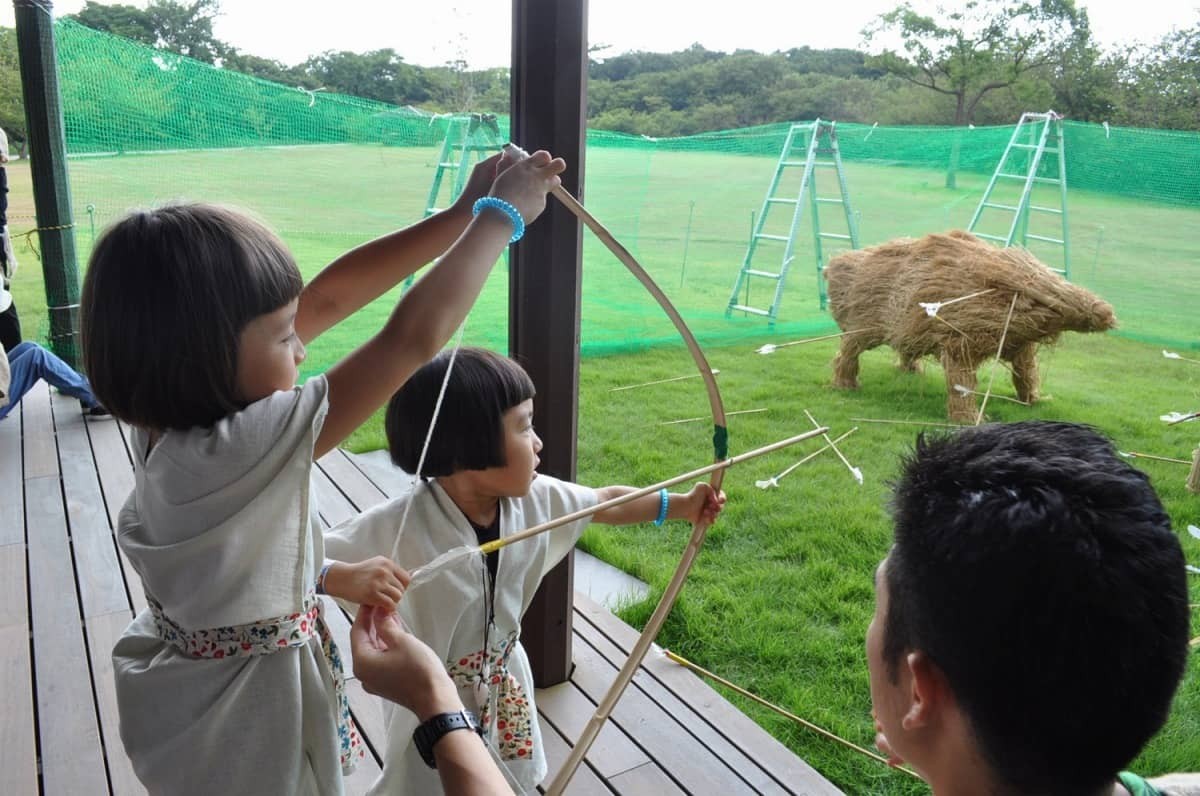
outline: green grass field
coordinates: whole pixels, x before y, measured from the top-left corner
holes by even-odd
[[[872,740],[863,637],[873,607],[872,572],[890,544],[886,484],[919,427],[861,423],[843,450],[867,475],[861,488],[828,453],[797,470],[769,492],[754,487],[818,445],[780,452],[732,470],[727,477],[728,509],[713,531],[659,641],[710,669],[863,746]],[[762,342],[796,339],[832,326],[817,308],[812,250],[802,248],[774,335],[758,319],[724,319],[724,306],[775,160],[730,155],[596,149],[588,155],[586,205],[632,249],[697,330],[719,375],[727,411],[767,408],[766,412],[730,417],[731,451],[741,452],[807,428],[805,408],[838,433],[854,425],[850,417],[944,422],[944,385],[935,364],[922,375],[898,373],[885,349],[864,356],[860,392],[840,393],[828,387],[834,341],[783,349],[769,357],[752,353]],[[1047,400],[1032,409],[992,400],[991,419],[1053,418],[1089,422],[1113,436],[1119,448],[1188,459],[1198,440],[1196,424],[1167,427],[1157,417],[1166,411],[1195,409],[1200,401],[1200,366],[1163,359],[1160,348],[1200,348],[1199,210],[1072,192],[1073,277],[1116,305],[1121,335],[1072,336],[1043,353],[1041,368]],[[421,217],[436,152],[375,147],[332,146],[78,159],[70,162],[81,257],[91,248],[88,204],[100,228],[129,207],[174,197],[216,199],[251,208],[282,233],[309,277],[338,253],[369,237]],[[609,388],[693,373],[690,357],[674,340],[672,327],[624,269],[588,236],[585,246],[584,337],[579,426],[579,479],[587,484],[646,484],[706,463],[712,455],[708,422],[662,425],[666,421],[709,414],[698,379],[611,394]],[[984,176],[961,174],[957,191],[947,191],[938,172],[860,163],[846,169],[865,243],[965,226],[983,188]],[[920,785],[731,695],[732,700],[849,793],[920,794]],[[670,577],[687,537],[686,525],[589,530],[584,547],[651,584],[655,599]],[[1200,757],[1200,665],[1195,655],[1168,724],[1133,767],[1147,774],[1195,767]],[[380,324],[396,298],[392,294],[311,346],[305,374],[319,372]],[[468,322],[466,341],[504,349],[506,274],[502,263]],[[1183,489],[1186,466],[1143,461],[1179,530],[1200,522],[1200,499]],[[37,259],[20,246],[21,269],[14,286],[29,338],[45,336],[45,303]],[[32,226],[27,165],[10,164],[12,229],[18,233]],[[348,443],[358,451],[383,445],[378,417]],[[622,615],[636,627],[649,615],[653,603],[627,606]],[[1200,543],[1181,533],[1189,561],[1200,566]],[[1000,370],[995,392],[1013,394]],[[1193,598],[1200,602],[1200,578],[1193,578]]]

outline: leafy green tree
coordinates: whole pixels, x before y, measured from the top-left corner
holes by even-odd
[[[0,127],[9,135],[11,151],[23,151],[27,135],[15,29],[11,28],[0,28]]]
[[[938,8],[936,16],[921,15],[906,3],[882,15],[863,32],[868,43],[892,36],[901,37],[903,53],[886,48],[871,61],[873,65],[922,87],[952,97],[955,104],[954,125],[973,124],[975,110],[987,93],[1014,85],[1024,74],[1053,65],[1076,29],[1087,30],[1087,12],[1075,8],[1074,0],[1044,0],[1015,3],[1010,0],[970,0],[960,6]]]
[[[129,5],[117,4],[108,5],[88,0],[82,11],[69,17],[89,27],[212,64],[230,50],[229,46],[215,38],[212,28],[213,19],[220,13],[220,0],[192,0],[186,3],[175,0],[152,0],[144,10]]]
[[[1128,53],[1128,62],[1121,78],[1120,106],[1118,119],[1121,123],[1149,127],[1196,130],[1200,128],[1200,20],[1188,28],[1178,29],[1162,38],[1157,44],[1147,49]]]
[[[1019,2],[1008,0],[969,0],[962,5],[949,8],[938,6],[936,17],[919,14],[907,2],[882,15],[863,32],[868,42],[896,35],[902,40],[903,54],[887,48],[872,61],[875,65],[916,85],[954,98],[954,125],[962,126],[973,123],[978,104],[991,92],[1016,85],[1026,74],[1052,65],[1066,41],[1078,28],[1087,29],[1087,12],[1075,9],[1074,0],[1043,0]],[[955,188],[960,142],[956,139],[952,148],[945,187]]]
[[[429,92],[420,68],[403,62],[402,58],[390,47],[360,54],[348,51],[328,51],[305,61],[301,68],[317,85],[333,91],[399,105],[420,103],[429,99]]]
[[[68,17],[88,27],[152,46],[157,46],[158,36],[150,15],[144,10],[134,6],[121,4],[108,4],[87,0],[81,11]]]

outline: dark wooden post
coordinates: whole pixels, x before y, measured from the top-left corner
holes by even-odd
[[[63,116],[59,90],[51,0],[14,0],[17,43],[28,136],[28,149],[50,327],[50,343],[54,352],[71,365],[77,366],[78,305],[80,293],[67,166]]]
[[[562,479],[575,480],[579,360],[582,227],[575,217],[551,197],[546,211],[513,249],[510,268],[509,345],[511,355],[523,364],[536,384],[535,424],[545,444],[539,470]],[[568,163],[562,184],[578,197],[583,184],[586,111],[587,51],[587,0],[513,0],[513,41],[511,139],[529,152],[544,148]],[[571,673],[571,626],[573,587],[573,560],[570,556],[547,576],[523,621],[523,642],[530,659],[536,685],[542,687],[565,681]]]

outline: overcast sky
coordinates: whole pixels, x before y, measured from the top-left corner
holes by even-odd
[[[222,13],[215,23],[215,35],[243,51],[292,65],[325,50],[363,51],[391,47],[409,63],[430,67],[461,58],[474,68],[508,65],[510,57],[511,3],[505,0],[336,0],[222,0]],[[816,48],[861,47],[861,30],[879,14],[897,5],[898,0],[844,0],[824,4],[818,0],[744,0],[716,5],[694,0],[589,0],[589,42],[611,46],[598,57],[636,50],[671,53],[697,42],[712,50],[748,49],[766,52],[807,45]],[[1200,17],[1200,0],[1076,0],[1078,5],[1088,10],[1095,36],[1106,48],[1126,43],[1156,41],[1174,28],[1191,27]],[[59,0],[53,3],[55,15],[78,12],[84,0]],[[13,4],[0,1],[0,25],[13,25]],[[918,10],[930,10],[937,4],[931,0],[912,0]],[[144,7],[147,0],[126,0],[127,4]]]

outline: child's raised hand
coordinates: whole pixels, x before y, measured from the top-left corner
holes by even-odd
[[[715,521],[722,510],[726,500],[725,492],[715,492],[710,484],[702,482],[696,484],[684,498],[686,508],[685,516],[694,523],[701,521],[711,525]]]
[[[361,605],[379,606],[394,611],[410,581],[410,574],[389,558],[384,556],[377,556],[354,564],[338,562],[331,565],[325,577],[324,589],[327,594]]]
[[[552,158],[548,152],[539,150],[528,157],[515,163],[497,176],[491,190],[491,195],[503,199],[516,207],[526,222],[530,223],[543,211],[546,201],[546,193],[561,183],[560,174],[567,168],[563,158]]]
[[[454,205],[457,211],[464,214],[469,218],[475,201],[484,196],[488,195],[497,176],[508,169],[513,163],[506,153],[500,153],[492,156],[478,163],[474,168],[459,197],[455,200]]]

